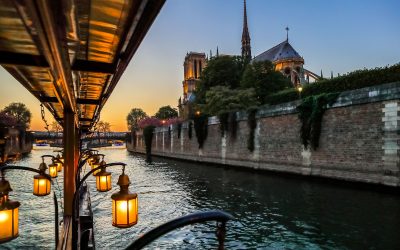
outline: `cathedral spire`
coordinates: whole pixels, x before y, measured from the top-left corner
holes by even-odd
[[[242,39],[242,57],[248,60],[251,60],[251,54],[250,37],[248,29],[247,18],[246,0],[244,0],[244,13]]]

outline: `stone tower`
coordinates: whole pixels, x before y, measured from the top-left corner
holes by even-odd
[[[251,56],[251,52],[250,37],[248,29],[247,19],[247,15],[246,0],[244,0],[244,11],[243,24],[242,41],[241,39],[242,45],[242,57],[250,61],[252,57]]]
[[[180,101],[179,105],[180,117],[187,118],[191,113],[191,106],[190,104],[194,101],[195,97],[194,93],[193,93],[196,88],[196,84],[200,79],[201,74],[207,63],[206,57],[205,53],[190,52],[186,54],[183,66],[184,66],[184,79],[182,83],[183,87],[183,97]]]

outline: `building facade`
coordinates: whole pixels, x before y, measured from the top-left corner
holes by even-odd
[[[182,83],[183,91],[183,98],[180,98],[178,106],[179,110],[180,117],[185,119],[189,117],[193,112],[192,108],[192,104],[195,98],[194,90],[195,92],[197,82],[199,81],[203,70],[207,64],[206,54],[204,53],[191,52],[186,54],[183,66],[184,66],[184,79]]]

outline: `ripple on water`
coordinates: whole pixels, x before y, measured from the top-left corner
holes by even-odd
[[[113,190],[106,193],[95,192],[95,178],[89,178],[88,183],[91,193],[92,207],[95,217],[96,249],[122,249],[138,237],[153,228],[170,220],[193,212],[219,209],[231,213],[236,219],[227,224],[226,245],[228,249],[400,249],[400,240],[398,236],[398,226],[400,219],[400,198],[393,195],[357,190],[295,179],[282,178],[275,175],[257,174],[182,162],[156,159],[154,164],[147,164],[142,157],[134,156],[121,149],[102,149],[107,162],[119,161],[127,163],[126,172],[131,178],[131,191],[139,193],[139,223],[130,229],[119,229],[111,226],[111,194],[119,190],[116,183],[121,172],[119,167],[109,169],[113,174]],[[53,210],[52,196],[41,198],[32,196],[32,174],[23,172],[10,172],[6,174],[13,187],[12,199],[22,201],[20,212],[20,237],[11,242],[1,245],[0,249],[53,249]],[[171,232],[149,245],[146,249],[216,249],[218,243],[215,235],[216,227],[214,222],[205,224],[190,226]],[[40,155],[53,152],[44,150],[34,151],[28,157],[23,159],[18,165],[38,166],[40,162]],[[63,187],[62,176],[57,179],[59,187]],[[379,228],[375,225],[386,225]],[[60,193],[56,188],[56,192],[60,197]]]

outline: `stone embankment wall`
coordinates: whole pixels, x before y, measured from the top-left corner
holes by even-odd
[[[332,178],[357,182],[381,184],[391,186],[400,186],[400,82],[343,92],[332,106],[325,113],[323,117],[319,148],[315,150],[306,150],[300,142],[300,129],[301,125],[296,108],[299,102],[294,102],[262,108],[257,113],[257,126],[255,132],[255,149],[251,153],[247,148],[247,142],[250,131],[245,113],[238,113],[238,123],[237,132],[234,138],[227,133],[222,138],[218,120],[215,116],[208,119],[208,136],[202,149],[199,149],[194,128],[192,139],[188,135],[188,122],[183,123],[179,139],[177,126],[163,127],[156,129],[153,139],[152,149],[153,155],[162,156],[208,163],[216,163],[234,167],[238,166],[261,170],[285,172],[297,174]],[[143,136],[139,133],[134,140],[127,144],[128,151],[145,153]]]
[[[32,133],[28,132],[23,129],[19,129],[12,127],[0,127],[0,163],[4,162],[10,159],[18,158],[20,155],[28,153],[32,150]]]

